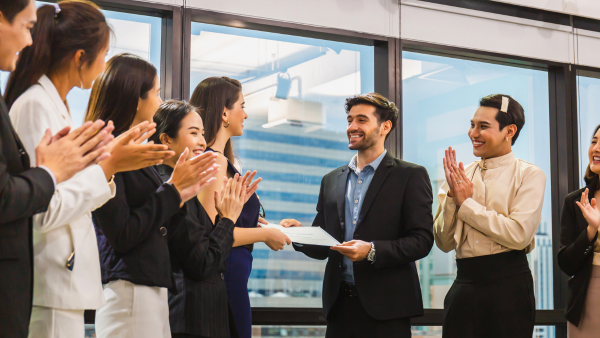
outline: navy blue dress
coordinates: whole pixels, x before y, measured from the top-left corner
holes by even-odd
[[[247,286],[252,267],[252,263],[253,259],[252,254],[253,245],[246,245],[232,248],[226,261],[225,281],[228,295],[237,329],[239,338],[251,338],[252,321],[251,308],[249,299]],[[251,228],[257,227],[260,209],[260,203],[257,195],[253,194],[245,204],[239,217],[235,225],[236,227]],[[232,176],[240,172],[228,161],[227,171]],[[213,151],[209,147],[206,151]]]

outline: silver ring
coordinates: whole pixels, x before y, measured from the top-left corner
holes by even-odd
[[[457,184],[461,184],[462,183],[462,179],[461,181],[458,181]]]

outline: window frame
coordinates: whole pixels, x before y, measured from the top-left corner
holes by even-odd
[[[399,102],[400,96],[400,89],[397,85],[399,72],[396,66],[400,56],[398,39],[376,35],[332,28],[312,26],[264,19],[247,17],[192,8],[185,8],[184,13],[184,29],[183,38],[184,42],[183,63],[183,97],[188,101],[190,94],[191,36],[191,24],[194,22],[240,28],[282,34],[356,44],[370,46],[374,46],[374,63],[375,91],[387,97],[391,97],[394,102]],[[399,158],[401,148],[396,145],[397,135],[391,135],[386,142],[386,147]]]
[[[556,258],[560,245],[560,214],[564,197],[579,186],[578,147],[577,85],[576,77],[578,70],[600,73],[600,68],[587,67],[548,61],[439,45],[345,30],[240,16],[180,6],[130,0],[92,0],[104,9],[128,13],[157,16],[162,18],[161,66],[161,79],[162,95],[164,99],[189,99],[190,87],[190,49],[192,21],[220,25],[374,46],[375,50],[375,90],[395,101],[399,109],[398,127],[386,142],[387,149],[398,158],[402,158],[402,51],[404,50],[513,66],[547,70],[549,79],[551,163],[553,260],[554,310],[536,310],[536,325],[556,325],[556,337],[566,337],[566,321],[564,311],[567,294],[566,277],[558,267]],[[432,2],[547,22],[555,22],[579,28],[600,32],[600,20],[590,19],[508,4],[467,0],[423,0]],[[253,308],[253,325],[327,325],[320,308]],[[411,319],[414,326],[441,326],[443,309],[425,309],[424,316]],[[94,323],[94,311],[86,311],[86,324]]]

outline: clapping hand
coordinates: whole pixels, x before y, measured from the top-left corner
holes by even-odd
[[[226,179],[225,183],[220,193],[216,190],[214,191],[215,197],[215,206],[220,218],[225,218],[229,219],[235,224],[243,208],[245,195],[246,186],[244,180],[237,174],[232,178]]]
[[[187,147],[182,153],[174,169],[172,176],[168,182],[173,184],[175,188],[180,194],[182,201],[181,206],[190,199],[195,196],[205,187],[215,180],[220,166],[216,162],[217,153],[206,152],[189,160],[186,160],[190,150]]]
[[[245,175],[241,178],[242,183],[246,186],[246,193],[244,203],[246,203],[249,199],[256,191],[258,187],[258,183],[262,181],[260,177],[252,183],[251,183],[255,176],[257,172],[256,170],[251,173],[250,171],[247,171]]]
[[[591,232],[588,232],[588,235],[591,235],[590,241],[594,238],[597,231],[600,226],[600,212],[597,208],[597,203],[595,198],[592,198],[590,203],[588,195],[590,190],[586,188],[585,192],[582,195],[580,201],[575,201],[581,210],[584,217],[588,223],[589,227],[591,227]]]
[[[69,127],[63,129],[53,136],[48,128],[45,133],[41,141],[36,148],[36,166],[46,166],[54,175],[58,183],[62,182],[70,178],[80,171],[91,165],[110,158],[110,153],[106,152],[106,144],[113,140],[112,131],[114,127],[110,122],[107,126],[101,119],[94,122],[86,122],[79,128],[71,132]]]
[[[446,176],[446,180],[450,189],[447,196],[454,198],[457,207],[460,207],[465,200],[473,196],[473,184],[467,176],[465,172],[463,162],[456,164],[456,152],[450,147],[445,152],[445,158],[443,159],[444,171]]]
[[[156,145],[151,142],[145,144],[141,144],[145,141],[156,131],[156,124],[145,121],[123,133],[109,143],[106,147],[107,151],[111,153],[111,157],[100,163],[104,171],[108,178],[118,172],[131,171],[162,163],[164,159],[166,159],[176,154],[165,145]]]

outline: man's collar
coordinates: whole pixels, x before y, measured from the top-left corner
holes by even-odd
[[[368,166],[372,167],[375,172],[387,153],[387,149],[383,149],[385,150],[373,161],[365,166],[362,170]],[[353,158],[351,160],[348,165],[349,168],[355,172],[357,173],[361,172],[357,170],[357,154],[355,154]]]
[[[507,154],[498,157],[485,159],[483,157],[479,162],[479,164],[480,168],[484,169],[484,170],[497,168],[512,164],[517,160],[512,152],[512,151]]]

